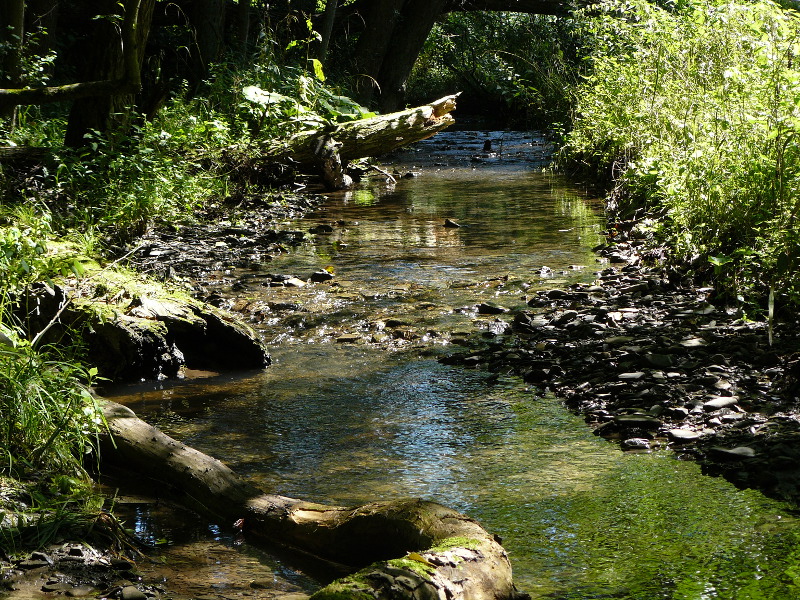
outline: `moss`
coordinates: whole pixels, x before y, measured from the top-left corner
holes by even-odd
[[[361,571],[360,572],[335,581],[315,593],[311,596],[311,600],[374,600],[374,596],[371,592],[371,588],[366,581]]]
[[[388,565],[396,568],[403,569],[413,572],[423,577],[429,577],[435,570],[435,566],[407,557],[393,559],[387,562]]]
[[[442,540],[436,545],[428,550],[430,552],[441,552],[449,550],[453,548],[465,548],[473,550],[479,549],[481,542],[480,540],[473,538],[454,536],[453,537],[449,537]]]

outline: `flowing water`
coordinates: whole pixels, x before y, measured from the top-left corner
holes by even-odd
[[[401,174],[421,166],[421,176],[387,184],[374,180],[349,193],[337,195],[299,225],[308,230],[331,223],[331,231],[314,235],[301,249],[248,271],[220,271],[219,292],[236,300],[297,304],[291,316],[267,315],[257,325],[273,346],[274,364],[263,372],[191,380],[179,385],[159,384],[130,389],[116,398],[182,441],[219,458],[269,492],[338,505],[412,496],[435,500],[478,518],[488,530],[501,536],[511,558],[518,587],[536,598],[719,599],[800,599],[800,528],[789,507],[701,474],[696,464],[677,460],[668,450],[629,454],[597,436],[555,398],[533,392],[515,379],[438,363],[434,358],[477,330],[490,344],[502,336],[503,324],[495,317],[475,313],[474,304],[490,301],[510,309],[519,308],[534,289],[591,279],[597,267],[592,250],[603,224],[597,204],[573,186],[538,172],[544,143],[521,135],[452,133],[424,143],[419,153],[397,157]],[[164,543],[165,566],[152,569],[172,589],[196,596],[215,592],[228,597],[305,593],[319,585],[310,573],[234,538],[227,526],[184,521],[161,504],[131,502],[129,520],[142,535]],[[263,286],[265,271],[306,276],[325,267],[335,274],[334,282],[294,290]],[[479,155],[487,136],[502,156]],[[460,223],[460,228],[443,228],[446,217]]]

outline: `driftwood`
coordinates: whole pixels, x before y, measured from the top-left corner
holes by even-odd
[[[269,542],[327,562],[345,565],[353,574],[333,582],[314,594],[313,600],[506,600],[520,596],[513,586],[510,563],[498,540],[487,532],[474,520],[441,505],[416,499],[373,503],[353,508],[327,506],[265,493],[243,479],[222,463],[169,437],[140,419],[128,408],[109,402],[104,409],[110,432],[101,445],[101,465],[113,464],[157,480],[176,493],[183,504],[224,523],[235,524],[247,535],[265,537]]]
[[[344,172],[347,162],[354,159],[379,156],[401,147],[430,137],[453,124],[455,120],[450,114],[456,107],[458,93],[440,99],[427,105],[341,124],[329,131],[307,131],[294,135],[280,145],[267,149],[265,160],[291,160],[304,166],[311,166],[320,169],[328,186],[338,190],[347,187],[352,183]]]

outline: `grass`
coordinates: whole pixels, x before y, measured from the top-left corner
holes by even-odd
[[[582,11],[584,34],[589,40],[589,74],[575,92],[576,112],[572,131],[567,135],[562,157],[565,163],[582,165],[600,176],[614,178],[623,213],[642,207],[665,214],[659,234],[673,247],[675,258],[704,272],[729,301],[765,307],[771,289],[784,304],[800,301],[800,278],[795,277],[800,253],[800,164],[796,142],[800,113],[800,17],[769,1],[745,3],[702,0],[657,5],[639,0],[621,1],[611,0]]]

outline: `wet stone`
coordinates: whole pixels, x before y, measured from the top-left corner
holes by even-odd
[[[310,281],[317,283],[325,282],[329,281],[334,278],[333,274],[325,270],[320,270],[313,273],[310,277]]]
[[[703,408],[707,411],[712,411],[733,406],[738,403],[738,398],[734,397],[713,397],[713,398],[703,403]]]
[[[83,597],[93,595],[97,591],[94,587],[86,585],[78,585],[66,591],[65,595],[71,597]]]
[[[747,459],[755,457],[756,453],[754,449],[749,447],[742,446],[733,448],[715,447],[709,448],[708,453],[711,458],[722,461],[734,461]]]
[[[120,595],[121,600],[147,600],[147,595],[136,587],[134,586],[126,586],[122,588]]]
[[[631,415],[617,415],[613,418],[615,423],[621,426],[631,428],[637,428],[654,430],[659,428],[662,424],[661,419],[646,415],[635,414]]]
[[[635,372],[630,372],[622,373],[617,377],[621,380],[626,381],[624,380],[633,381],[638,380],[644,377],[646,373],[639,371]]]
[[[479,314],[483,314],[487,315],[492,314],[503,314],[509,312],[509,309],[498,305],[494,303],[485,302],[477,305],[477,310]]]
[[[698,440],[702,437],[702,434],[696,431],[689,429],[684,429],[672,429],[667,432],[668,437],[673,441],[679,443],[683,443],[692,442]]]
[[[628,438],[622,442],[623,448],[628,449],[649,450],[651,446],[650,440],[643,438]]]

